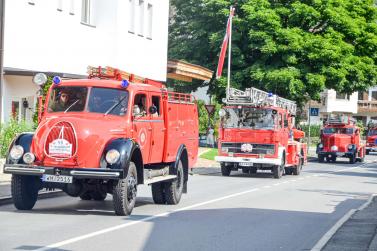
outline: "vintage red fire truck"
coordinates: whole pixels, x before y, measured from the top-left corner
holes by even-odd
[[[249,88],[243,91],[232,88],[227,89],[227,96],[225,100],[226,106],[220,111],[221,121],[219,129],[218,152],[216,159],[221,165],[221,171],[223,176],[229,176],[232,170],[242,169],[243,173],[255,173],[259,170],[271,170],[274,178],[280,179],[284,173],[289,174],[299,175],[303,165],[307,160],[307,145],[299,141],[304,137],[304,133],[293,129],[294,118],[296,111],[296,104],[292,101],[278,97],[254,88]]]
[[[129,215],[134,207],[139,184],[151,184],[154,203],[160,204],[178,204],[182,194],[187,192],[188,171],[196,162],[198,150],[198,110],[191,95],[169,92],[162,83],[138,77],[112,68],[90,67],[89,79],[61,81],[58,77],[54,77],[53,84],[49,90],[40,123],[35,133],[24,133],[15,138],[9,149],[4,172],[12,174],[11,190],[15,208],[22,210],[31,210],[36,203],[38,191],[42,189],[61,189],[71,196],[78,196],[83,200],[103,201],[108,193],[112,194],[114,210],[117,215]]]
[[[353,164],[358,160],[362,162],[364,161],[365,153],[365,145],[361,143],[360,134],[360,128],[356,126],[354,120],[348,116],[341,114],[330,114],[321,132],[320,138],[321,142],[317,146],[318,161],[321,162],[328,161],[336,162],[338,157],[342,157],[349,158],[349,162]]]
[[[368,125],[367,135],[366,152],[367,156],[370,152],[374,152],[377,151],[377,121],[371,121]]]

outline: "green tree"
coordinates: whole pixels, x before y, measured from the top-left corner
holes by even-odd
[[[46,100],[46,96],[50,87],[52,84],[52,77],[49,76],[47,82],[41,87],[40,94],[43,98],[43,106]],[[35,126],[38,126],[38,115],[39,103],[39,99],[36,104],[36,108],[34,113],[33,116],[33,121]]]
[[[332,88],[339,92],[350,94],[355,91],[362,91],[376,84],[377,69],[376,65],[377,55],[377,11],[372,0],[257,0],[172,0],[172,16],[170,20],[169,49],[169,58],[183,59],[215,70],[229,12],[229,7],[232,3],[237,9],[233,24],[232,55],[232,69],[231,74],[232,86],[243,88],[252,86],[276,93],[281,96],[295,100],[300,105],[309,98],[319,100],[319,93],[326,88]],[[210,81],[210,90],[220,101],[225,92],[226,79],[222,78],[218,81]],[[194,89],[202,83],[194,83],[190,88]]]

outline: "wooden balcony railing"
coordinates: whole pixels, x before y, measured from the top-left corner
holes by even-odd
[[[359,100],[358,103],[358,113],[364,113],[373,112],[373,113],[377,112],[377,101],[369,101]]]

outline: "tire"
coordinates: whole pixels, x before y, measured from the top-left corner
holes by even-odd
[[[332,160],[330,161],[335,163],[337,158],[336,156],[332,156],[330,160]]]
[[[302,169],[303,163],[303,161],[301,157],[299,160],[298,166],[297,164],[296,168],[293,168],[292,173],[297,176],[300,175]]]
[[[153,200],[155,204],[166,204],[165,189],[165,184],[163,183],[153,183],[152,186],[152,194]]]
[[[92,199],[92,197],[91,192],[87,192],[89,191],[86,192],[79,196],[81,200],[87,200],[85,201],[90,200]]]
[[[252,174],[256,174],[257,172],[257,168],[256,167],[252,167],[250,170],[251,175]]]
[[[176,172],[177,177],[174,181],[167,183],[165,183],[165,193],[166,203],[170,205],[174,205],[178,204],[181,198],[183,190],[184,180],[184,173],[183,164],[181,160],[179,160]]]
[[[284,168],[285,168],[285,155],[282,160],[282,161],[281,165],[278,165],[274,166],[272,172],[273,170],[273,177],[276,179],[280,179],[282,177]]]
[[[366,150],[366,155],[369,155],[370,154],[370,150]]]
[[[329,163],[331,162],[332,157],[326,157],[326,162]]]
[[[98,201],[104,201],[106,199],[107,195],[108,194],[104,191],[98,190],[94,191],[93,191],[91,195],[91,198],[92,196],[93,200]]]
[[[319,154],[318,157],[318,161],[319,163],[323,163],[324,161],[324,156]]]
[[[135,164],[132,162],[130,162],[127,175],[125,178],[121,179],[114,183],[113,188],[113,203],[115,214],[123,216],[130,215],[135,205],[137,192],[137,172]]]
[[[288,175],[292,175],[293,171],[292,168],[285,168],[285,174]]]
[[[11,192],[13,200],[15,207],[19,210],[31,210],[34,206],[36,202],[38,197],[38,193],[40,185],[40,181],[38,177],[30,176],[16,175],[12,175],[11,184]]]
[[[221,170],[222,176],[230,176],[231,170],[229,166],[227,166],[223,161],[221,164]]]
[[[356,161],[356,157],[354,153],[349,159],[349,163],[352,164],[354,164]]]
[[[242,169],[242,173],[247,174],[251,173],[250,172],[250,169],[246,167],[243,167]]]

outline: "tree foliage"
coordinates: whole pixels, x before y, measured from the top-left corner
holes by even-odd
[[[350,94],[355,91],[362,91],[376,84],[377,68],[377,25],[376,21],[377,11],[372,0],[242,0],[236,1],[216,0],[171,0],[173,12],[170,22],[169,47],[169,58],[182,59],[216,70],[221,43],[224,35],[230,5],[235,5],[236,13],[233,24],[232,55],[232,69],[231,74],[232,86],[244,88],[252,86],[276,93],[280,95],[297,101],[301,104],[310,98],[318,101],[320,92],[326,88],[332,88],[339,92]],[[220,99],[225,93],[226,80],[223,78],[218,81],[211,82],[210,91]],[[200,84],[196,83],[190,87],[194,89]]]

